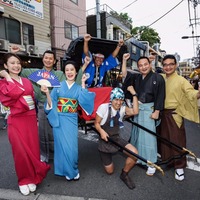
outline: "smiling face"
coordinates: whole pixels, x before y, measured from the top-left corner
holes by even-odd
[[[14,56],[10,56],[7,60],[7,61],[4,65],[5,69],[6,69],[8,70],[10,75],[18,75],[21,71],[21,62],[18,58]]]
[[[95,66],[99,67],[99,65],[100,67],[103,62],[104,60],[104,55],[99,53],[97,54],[95,54],[94,59]]]
[[[168,77],[174,73],[176,71],[177,65],[174,59],[167,58],[169,59],[165,59],[163,62],[163,70],[167,77]]]
[[[56,61],[54,55],[55,54],[49,53],[45,53],[43,57],[43,62],[45,69],[49,71],[52,70],[53,66],[54,65]]]
[[[152,68],[148,59],[146,58],[142,58],[138,61],[137,66],[138,64],[138,68],[141,74],[145,77],[152,69]]]
[[[121,99],[115,98],[117,99],[113,99],[111,103],[113,108],[116,110],[119,110],[121,107],[124,101]]]
[[[77,74],[76,71],[75,66],[72,64],[67,64],[65,67],[65,71],[66,79],[69,81],[75,81],[76,75]]]

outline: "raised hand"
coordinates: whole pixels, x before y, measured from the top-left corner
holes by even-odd
[[[121,38],[118,42],[119,47],[120,46],[123,46],[124,44],[124,40],[122,39]]]
[[[135,90],[133,86],[128,86],[127,88],[127,92],[128,90],[132,95],[136,94]]]
[[[84,62],[87,66],[90,62],[91,61],[89,56],[86,56],[84,60]]]
[[[92,38],[90,34],[85,34],[84,37],[84,41],[88,42],[91,38]]]
[[[11,47],[10,45],[10,49],[11,53],[16,53],[20,51],[20,47],[16,45],[12,45]]]
[[[123,53],[123,60],[127,61],[130,57],[130,54],[129,53],[125,53],[124,55]]]

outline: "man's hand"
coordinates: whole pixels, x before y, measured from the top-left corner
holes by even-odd
[[[20,47],[16,45],[12,45],[11,47],[10,45],[10,49],[11,53],[16,53],[20,51]]]
[[[136,92],[133,86],[128,86],[127,88],[127,92],[128,90],[132,95],[136,94]]]
[[[91,40],[91,38],[92,38],[90,34],[85,34],[84,37],[84,41],[89,42],[87,41]]]
[[[124,55],[123,53],[123,60],[126,61],[130,58],[130,54],[129,53],[125,53]]]
[[[149,58],[150,63],[151,62],[155,60],[156,56],[154,55],[150,55]]]
[[[157,120],[159,117],[159,111],[155,110],[151,115],[151,118],[155,120]]]
[[[120,47],[124,45],[124,40],[122,39],[121,38],[118,42],[118,46],[120,46]]]
[[[109,136],[104,130],[99,134],[101,135],[101,139],[107,142],[109,140],[107,139]]]

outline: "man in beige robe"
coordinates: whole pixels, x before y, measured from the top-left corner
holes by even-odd
[[[200,97],[200,86],[198,90],[195,90],[189,82],[183,77],[178,75],[176,71],[177,65],[176,58],[172,55],[166,55],[162,61],[164,74],[163,76],[165,80],[166,84],[166,94],[164,110],[161,119],[160,132],[161,136],[182,147],[186,147],[186,135],[184,125],[184,118],[194,122],[199,123],[199,115],[198,110],[197,101]],[[182,181],[184,178],[184,169],[186,166],[186,157],[182,157],[184,158],[174,160],[170,162],[170,166],[175,168],[175,179]],[[160,144],[160,151],[162,159],[163,160],[169,159],[171,157],[176,156],[181,154],[181,152],[169,145],[164,142]]]

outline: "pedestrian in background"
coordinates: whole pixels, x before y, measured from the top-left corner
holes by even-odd
[[[2,104],[10,108],[10,113],[8,117],[8,135],[9,141],[11,145],[14,159],[15,168],[18,179],[18,183],[20,191],[23,195],[27,195],[31,192],[35,192],[37,184],[41,183],[44,178],[45,178],[50,166],[40,161],[40,153],[37,122],[35,106],[34,98],[34,94],[33,87],[31,83],[28,79],[20,77],[19,75],[21,71],[21,62],[20,58],[16,55],[12,53],[7,53],[9,54],[5,54],[4,66],[6,70],[0,71],[0,76],[4,78],[0,82],[0,100]]]
[[[1,112],[3,117],[3,125],[2,129],[4,130],[7,129],[7,120],[9,113],[10,115],[10,111],[9,107],[4,106],[0,101]]]
[[[166,95],[165,99],[164,110],[161,117],[160,134],[161,136],[178,145],[185,148],[186,146],[186,134],[184,124],[184,118],[194,122],[199,123],[199,115],[198,110],[197,101],[200,97],[200,86],[197,91],[193,87],[185,78],[177,74],[176,70],[177,68],[177,63],[176,59],[174,55],[166,55],[163,59],[162,63],[164,72],[163,76],[165,80],[166,86]],[[180,159],[176,159],[169,163],[169,166],[174,167],[175,171],[175,179],[179,181],[184,180],[184,169],[186,166],[186,156]],[[182,154],[171,146],[164,143],[160,143],[160,152],[162,160],[166,160],[172,157]]]

